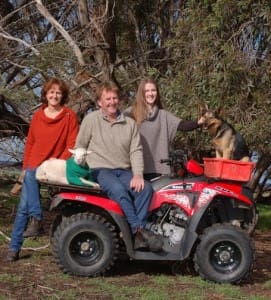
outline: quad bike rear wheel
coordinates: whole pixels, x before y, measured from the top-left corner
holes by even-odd
[[[195,270],[199,273],[202,278],[219,283],[239,283],[247,278],[253,268],[254,258],[254,245],[248,233],[237,227],[229,224],[216,224],[211,227],[206,229],[200,237],[200,242],[196,250],[194,260],[195,266]]]
[[[94,276],[103,273],[111,268],[117,258],[118,250],[118,239],[113,225],[97,214],[79,213],[67,218],[63,218],[62,221],[56,229],[51,240],[53,254],[61,270],[66,273],[82,276]]]

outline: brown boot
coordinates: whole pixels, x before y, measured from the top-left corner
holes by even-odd
[[[5,261],[9,262],[13,262],[19,259],[19,251],[8,250],[8,251]]]
[[[44,231],[40,220],[36,219],[35,217],[31,217],[28,223],[27,229],[24,231],[23,236],[24,238],[31,237],[36,237],[41,234],[44,232],[42,231]]]
[[[139,228],[135,235],[135,239],[134,248],[137,250],[148,247],[151,252],[157,252],[161,251],[163,246],[163,242],[158,235],[156,235],[152,232],[149,230],[143,228]]]

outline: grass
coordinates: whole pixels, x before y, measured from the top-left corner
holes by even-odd
[[[15,275],[15,276],[12,274],[0,274],[0,282],[3,283],[8,282],[19,283],[22,279],[22,277],[20,276]]]
[[[263,204],[259,203],[258,202],[257,207],[259,211],[259,220],[257,226],[258,229],[263,230],[267,230],[271,228],[271,203],[269,204]]]

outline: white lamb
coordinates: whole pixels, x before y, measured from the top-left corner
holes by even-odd
[[[66,160],[53,158],[45,161],[37,168],[36,175],[36,180],[43,182],[47,182],[61,184],[90,185],[88,186],[99,187],[99,185],[91,180],[90,171],[88,167],[85,162],[87,155],[91,152],[83,148],[77,148],[73,150],[71,149],[68,150],[74,155],[70,159]]]

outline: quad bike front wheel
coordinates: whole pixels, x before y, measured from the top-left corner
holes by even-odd
[[[196,250],[194,259],[195,265],[195,270],[199,273],[202,278],[219,283],[239,283],[247,278],[252,270],[254,261],[254,245],[250,237],[246,232],[235,226],[228,224],[217,224],[205,230],[200,238],[200,242]]]
[[[95,214],[79,213],[67,218],[64,218],[55,231],[51,241],[53,254],[61,270],[66,273],[82,276],[94,276],[103,273],[111,268],[117,258],[118,250],[118,239],[113,225],[100,216]]]

